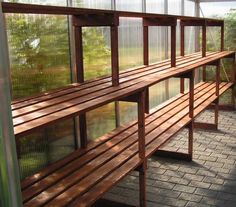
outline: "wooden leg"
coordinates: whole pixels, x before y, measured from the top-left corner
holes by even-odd
[[[82,114],[80,115],[79,116],[79,120],[80,136],[81,144],[81,148],[86,148],[87,146],[87,129],[86,118],[86,114]]]
[[[149,90],[148,87],[145,91],[145,113],[149,114]]]
[[[190,160],[191,162],[193,155],[193,130],[194,124],[193,126],[193,122],[192,120],[188,126],[189,132],[188,147],[189,162]]]
[[[140,200],[140,207],[146,207],[146,164],[144,164],[140,167],[139,172],[139,184]]]

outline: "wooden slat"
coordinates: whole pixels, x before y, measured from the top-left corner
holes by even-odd
[[[32,189],[30,190],[30,192],[34,192],[35,191],[35,189],[34,190]],[[202,94],[202,90],[200,90]],[[156,127],[156,123],[154,127]],[[163,113],[160,113],[163,114]],[[37,184],[38,187],[38,184]],[[205,93],[206,93],[207,91]],[[130,138],[129,139],[130,140]],[[67,167],[68,168],[68,166]],[[213,86],[214,87],[214,86]],[[181,110],[181,109],[180,109]],[[160,115],[159,115],[160,116]],[[152,117],[152,116],[151,116]],[[63,170],[63,169],[62,170]],[[64,171],[63,171],[64,172]],[[50,180],[51,180],[51,179]]]
[[[62,119],[69,118],[69,117],[77,115],[78,113],[82,113],[88,110],[91,110],[105,104],[110,102],[137,92],[158,82],[167,78],[167,77],[171,77],[177,74],[180,74],[192,70],[193,68],[197,68],[209,62],[215,61],[220,58],[226,57],[232,54],[231,52],[221,52],[220,54],[218,53],[210,57],[200,58],[199,60],[193,61],[195,63],[184,64],[179,67],[174,68],[170,69],[166,72],[167,71],[162,71],[156,74],[152,74],[150,78],[146,76],[142,78],[143,81],[138,82],[138,85],[135,81],[131,83],[126,87],[124,87],[126,83],[122,84],[116,88],[116,92],[112,91],[109,95],[106,91],[99,92],[103,95],[94,99],[90,98],[91,102],[90,101],[85,104],[81,104],[75,103],[74,107],[67,108],[69,107],[64,108],[62,112],[57,110],[54,114],[48,114],[45,110],[45,114],[37,111],[36,115],[30,115],[29,120],[33,118],[33,120],[27,123],[25,118],[18,119],[18,124],[25,122],[22,126],[20,125],[15,127],[15,134],[21,134],[29,131],[38,127],[42,127],[43,126],[51,123],[57,120]],[[35,117],[43,117],[39,119]],[[44,115],[47,115],[44,119]],[[64,104],[65,106],[68,102]]]

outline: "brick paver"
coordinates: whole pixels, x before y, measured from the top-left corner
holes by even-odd
[[[149,160],[147,178],[147,203],[148,207],[185,206],[208,207],[212,206],[227,207],[232,207],[236,206],[236,118],[236,111],[230,112],[220,111],[219,120],[219,131],[211,131],[194,129],[194,153],[192,162],[188,162],[158,157],[154,157]],[[138,205],[139,201],[138,197],[140,192],[138,191],[139,185],[138,172],[135,172],[128,176],[108,193],[104,197],[108,199],[132,205]],[[165,148],[186,152],[187,148],[187,130],[182,130],[179,134],[175,136],[173,140],[164,147]],[[205,111],[198,119],[198,121],[205,121],[209,123],[212,119],[213,115],[212,111]]]

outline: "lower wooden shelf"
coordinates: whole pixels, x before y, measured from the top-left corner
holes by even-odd
[[[138,167],[141,163],[138,154],[138,131],[137,121],[126,126],[122,126],[100,138],[94,142],[89,143],[86,149],[78,150],[65,158],[55,163],[36,174],[22,181],[22,190],[24,206],[63,206],[67,205],[76,206],[90,206],[114,185],[130,172]],[[189,110],[189,93],[186,93],[178,95],[155,108],[145,118],[145,131],[146,159],[151,156],[165,143],[174,135],[191,121],[188,114]],[[194,86],[194,118],[219,97],[215,96],[216,86],[216,82],[202,82]],[[231,83],[220,83],[220,95],[228,89],[234,85]]]

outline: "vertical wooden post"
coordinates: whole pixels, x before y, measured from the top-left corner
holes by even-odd
[[[191,160],[192,160],[193,152],[193,131],[194,115],[194,71],[192,71],[191,73],[190,71],[189,88],[189,117],[191,118],[191,122],[189,124],[189,137],[188,148],[188,152],[190,159]]]
[[[180,45],[181,43],[180,47],[181,51],[180,50],[181,56],[184,56],[185,54],[185,28],[182,24],[180,27],[181,28],[180,41]],[[180,78],[180,92],[183,93],[184,93],[185,87],[185,83],[184,85],[185,80],[184,78]]]
[[[231,77],[231,80],[234,84],[232,87],[231,102],[234,109],[235,107],[235,80],[236,76],[235,78],[236,73],[235,69],[236,71],[235,55],[232,59],[233,63],[232,61]]]
[[[221,51],[224,51],[224,23],[223,21],[221,28]]]
[[[112,71],[112,85],[115,86],[119,85],[119,58],[118,41],[118,26],[114,25],[116,26],[111,26],[111,53]]]
[[[82,83],[84,82],[84,72],[83,53],[83,46],[82,31],[82,27],[80,26],[75,26],[74,29],[75,33],[74,38],[75,36],[75,54],[76,70],[77,82]],[[80,134],[81,146],[82,148],[86,148],[87,144],[87,132],[86,119],[86,115],[85,113],[79,115],[79,124]]]
[[[218,128],[218,124],[219,108],[219,94],[220,78],[220,61],[221,60],[217,61],[216,70],[216,93],[217,99],[215,101],[215,121],[216,129]]]
[[[180,50],[181,56],[184,56],[185,54],[185,29],[184,25],[181,25],[180,28],[181,29],[180,40],[181,45],[180,46],[181,52]]]
[[[83,55],[83,51],[82,28],[81,26],[76,26],[74,30],[75,32],[75,36],[74,34],[75,40],[75,53],[76,71],[77,80],[79,83],[83,83],[84,81],[84,70]]]
[[[145,91],[143,91],[139,94],[138,105],[138,141],[139,157],[142,162],[142,164],[139,170],[139,182],[140,202],[140,206],[142,207],[146,207],[146,174],[147,164],[145,156],[145,113],[144,115],[145,109]]]
[[[143,61],[144,65],[149,65],[149,37],[147,36],[149,36],[148,32],[149,34],[148,30],[148,26],[143,26]]]
[[[203,27],[202,25],[202,57],[205,57],[206,55],[206,25],[205,23]]]
[[[171,26],[171,67],[176,67],[176,26]]]
[[[203,68],[202,75],[203,81],[206,81],[206,66],[205,65],[201,68]]]
[[[149,114],[149,88],[146,88],[145,91],[145,113]]]

